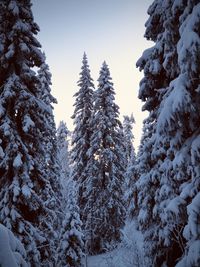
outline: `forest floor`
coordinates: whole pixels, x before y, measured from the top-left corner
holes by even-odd
[[[119,247],[112,251],[104,254],[102,254],[95,256],[91,256],[87,257],[87,261],[86,262],[85,267],[147,267],[146,263],[144,262],[143,243],[143,238],[140,232],[136,230],[134,223],[129,223],[131,224],[127,224],[123,232],[124,237],[124,241],[123,243],[119,245]]]
[[[139,263],[139,258],[136,257],[133,261],[133,257],[130,257],[130,249],[124,248],[120,248],[122,249],[117,249],[109,253],[101,254],[102,255],[92,256],[88,257],[87,261],[87,265],[84,267],[136,267],[140,266]]]

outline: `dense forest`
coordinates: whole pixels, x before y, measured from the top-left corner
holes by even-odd
[[[53,113],[53,105],[58,103],[51,93],[51,73],[41,46],[37,39],[39,28],[34,21],[30,0],[0,0],[0,267],[34,266],[79,267],[87,266],[129,267],[134,266],[151,267],[200,267],[200,4],[199,0],[154,0],[147,12],[149,17],[145,24],[145,38],[153,42],[153,46],[144,52],[135,64],[144,75],[140,83],[138,96],[143,102],[143,111],[148,111],[148,117],[144,120],[141,141],[137,154],[133,145],[134,114],[128,114],[120,122],[120,109],[115,100],[115,91],[108,64],[104,61],[99,72],[98,84],[95,89],[86,53],[84,53],[76,94],[74,96],[73,131],[69,131],[65,122],[61,121],[57,130]],[[106,265],[94,265],[100,254],[106,257]]]

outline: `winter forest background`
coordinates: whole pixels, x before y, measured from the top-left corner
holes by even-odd
[[[139,86],[138,96],[143,102],[143,111],[147,111],[147,116],[143,123],[143,130],[140,144],[137,154],[133,145],[134,114],[126,114],[121,122],[120,109],[115,100],[115,89],[108,64],[105,60],[100,68],[97,86],[94,86],[86,53],[84,53],[76,92],[74,96],[73,131],[69,131],[65,122],[61,121],[56,130],[52,106],[58,102],[51,94],[51,73],[42,47],[37,38],[39,27],[34,21],[30,0],[0,0],[0,267],[30,266],[91,267],[101,266],[118,267],[142,266],[147,267],[200,267],[200,80],[200,0],[154,0],[148,9],[149,17],[145,24],[145,39],[152,41],[152,46],[144,51],[138,58],[136,65],[144,74]]]

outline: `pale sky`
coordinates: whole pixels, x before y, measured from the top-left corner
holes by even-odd
[[[148,114],[141,111],[142,103],[138,98],[139,82],[143,76],[136,67],[136,62],[142,54],[144,50],[153,45],[143,37],[145,30],[144,24],[148,18],[147,10],[153,0],[32,0],[33,6],[33,14],[36,22],[40,28],[40,32],[38,38],[46,55],[52,76],[52,94],[57,98],[58,102],[54,111],[57,126],[60,120],[64,120],[71,131],[73,128],[73,123],[71,119],[74,109],[73,105],[75,100],[73,96],[78,89],[77,84],[82,63],[83,52],[85,51],[87,55],[92,77],[96,86],[102,62],[105,60],[109,66],[116,94],[116,104],[120,106],[121,119],[126,115],[133,113],[136,121],[133,132],[135,137],[135,148],[139,145],[141,135],[142,121]]]

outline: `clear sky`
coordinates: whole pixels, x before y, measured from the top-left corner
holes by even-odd
[[[153,45],[144,39],[145,23],[148,18],[147,10],[153,0],[32,0],[35,22],[40,26],[40,31],[38,38],[42,45],[42,48],[46,54],[48,63],[52,74],[52,92],[58,101],[54,112],[57,126],[60,120],[64,120],[71,131],[73,128],[73,124],[70,118],[73,113],[74,94],[78,89],[77,84],[81,67],[82,56],[85,50],[88,57],[92,77],[95,84],[98,77],[100,68],[105,59],[109,66],[116,94],[116,102],[120,108],[121,118],[125,115],[133,114],[137,123],[134,127],[135,143],[136,148],[140,142],[142,121],[148,114],[141,111],[142,102],[137,98],[139,87],[139,82],[143,76],[135,66],[136,62],[146,48]]]

